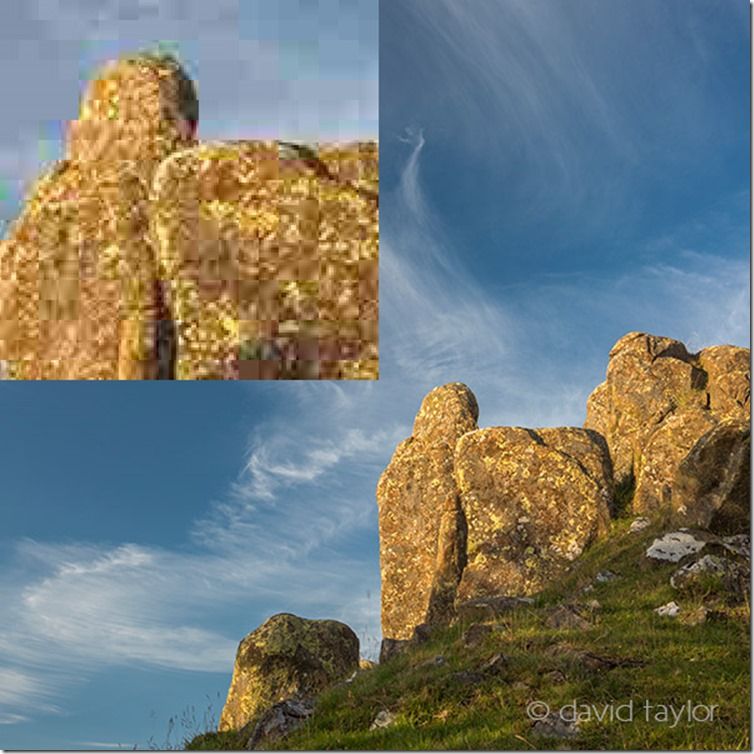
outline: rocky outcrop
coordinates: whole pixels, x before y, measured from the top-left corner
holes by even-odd
[[[34,186],[22,214],[0,246],[0,355],[7,377],[18,379],[142,379],[373,378],[377,377],[378,153],[377,143],[322,144],[313,149],[283,142],[227,142],[196,146],[198,104],[192,81],[170,55],[141,54],[109,63],[85,90],[79,118],[70,125],[65,158]]]
[[[607,531],[611,493],[609,461],[604,444],[596,433],[573,428],[535,430],[507,427],[498,427],[467,433],[456,444],[454,468],[467,528],[467,561],[458,590],[458,599],[465,600],[496,594],[520,596],[538,592],[600,534]]]
[[[707,375],[707,392],[709,396],[709,408],[716,414],[722,417],[742,418],[750,415],[750,349],[726,345],[720,345],[704,349],[698,353],[698,363]]]
[[[239,730],[276,704],[291,699],[309,699],[335,682],[346,678],[359,668],[359,641],[353,631],[343,623],[331,620],[308,620],[289,614],[280,614],[272,617],[242,640],[238,649],[230,688],[220,721],[219,730]]]
[[[453,472],[453,454],[456,442],[464,433],[477,428],[478,408],[474,394],[463,384],[453,383],[435,389],[426,396],[415,419],[412,436],[398,446],[377,487],[379,514],[383,637],[398,640],[410,639],[417,625],[446,616],[453,603],[455,589],[462,569],[465,549],[463,519]]]
[[[478,406],[471,390],[458,382],[433,389],[425,398],[415,420],[413,436],[399,445],[378,484],[382,583],[383,658],[396,651],[401,642],[411,641],[417,625],[447,621],[456,615],[456,604],[502,595],[526,595],[538,590],[608,527],[612,490],[612,474],[606,442],[597,432],[576,428],[551,428],[532,430],[502,427],[477,431]]]
[[[673,493],[673,484],[677,470],[701,436],[714,427],[718,423],[710,411],[700,408],[696,408],[668,416],[648,439],[641,455],[640,470],[638,476],[632,510],[640,514],[652,513],[664,508],[670,510]]]
[[[468,612],[539,592],[561,574],[591,543],[609,531],[611,514],[618,513],[616,485],[620,484],[621,510],[629,501],[640,516],[630,528],[634,533],[651,524],[660,513],[683,526],[707,528],[718,534],[741,533],[749,523],[749,350],[719,345],[692,355],[679,340],[635,332],[622,337],[611,350],[606,380],[588,398],[586,428],[563,427],[534,429],[511,427],[477,428],[478,407],[468,387],[456,382],[432,390],[425,398],[415,421],[413,435],[399,445],[378,484],[382,581],[383,658],[394,655],[416,640],[415,631],[426,625],[445,622]]]

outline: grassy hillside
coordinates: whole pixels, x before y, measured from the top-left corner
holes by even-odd
[[[315,716],[276,746],[282,749],[510,749],[551,748],[604,749],[749,749],[749,605],[731,607],[713,593],[680,596],[668,582],[677,565],[652,563],[643,554],[655,536],[667,530],[654,526],[637,533],[628,532],[629,521],[615,521],[613,535],[583,556],[562,583],[530,604],[485,623],[491,628],[468,631],[470,623],[461,623],[433,634],[430,640],[320,696]],[[540,701],[555,710],[575,702],[581,718],[577,734],[566,739],[538,735],[526,707]],[[576,603],[590,626],[568,629],[546,625],[556,606]],[[234,733],[208,733],[186,744],[189,749],[241,748]],[[686,625],[681,618],[700,605],[716,604],[716,611],[701,625]],[[653,609],[674,599],[683,608],[679,618],[659,617]],[[395,716],[390,727],[369,730],[376,716],[384,709]],[[596,574],[610,570],[616,577],[600,582]],[[695,710],[698,721],[688,720],[688,701]],[[469,646],[474,633],[482,637],[477,645]],[[624,720],[609,719],[611,712]]]

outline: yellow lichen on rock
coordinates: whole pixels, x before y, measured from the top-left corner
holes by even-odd
[[[383,637],[408,640],[417,624],[446,618],[450,615],[464,555],[462,515],[453,474],[453,449],[459,436],[476,428],[477,406],[473,393],[460,382],[436,388],[425,397],[415,419],[413,436],[398,445],[389,465],[380,478],[377,488],[379,512]]]
[[[455,449],[454,470],[467,527],[467,561],[458,589],[458,600],[502,594],[518,596],[531,594],[540,590],[602,532],[607,530],[611,489],[609,482],[609,460],[604,447],[587,431],[574,428],[556,428],[533,430],[514,427],[496,427],[469,432],[460,438]]]

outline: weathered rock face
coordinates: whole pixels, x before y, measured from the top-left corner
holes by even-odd
[[[476,429],[479,412],[477,401],[471,390],[462,383],[450,383],[433,390],[424,398],[414,422],[412,437],[430,445],[443,444],[455,445],[456,440],[465,433]]]
[[[663,419],[680,407],[706,406],[706,375],[694,362],[683,344],[673,339],[633,332],[620,339],[611,350],[606,382],[599,386],[589,399],[586,427],[604,434],[610,449],[616,483],[633,473],[637,478],[640,470],[642,450],[647,440]]]
[[[415,626],[437,619],[451,609],[463,565],[465,529],[453,473],[453,450],[458,437],[477,427],[478,409],[474,395],[464,384],[454,383],[433,389],[424,399],[414,423],[414,434],[398,446],[377,487],[379,514],[382,587],[382,619],[383,637],[393,639],[410,639]]]
[[[281,142],[228,142],[197,146],[195,131],[199,107],[192,82],[172,57],[144,54],[112,62],[89,84],[68,134],[66,159],[37,183],[7,241],[0,243],[0,357],[10,378],[165,378],[202,379],[377,378],[378,182],[377,143],[323,144],[312,150]]]
[[[260,716],[253,724],[250,735],[246,736],[251,726],[246,726],[239,736],[242,740],[246,737],[245,750],[264,750],[270,745],[286,736],[298,728],[314,714],[314,702],[309,699],[288,699],[274,705]]]
[[[539,591],[609,525],[610,477],[604,472],[609,468],[604,446],[587,431],[574,428],[535,430],[498,426],[466,434],[457,443],[455,455],[455,473],[467,526],[467,561],[458,590],[459,601],[497,594],[526,595]]]
[[[8,362],[9,377],[23,379],[88,378],[97,379],[157,377],[157,335],[160,307],[157,271],[149,234],[148,197],[152,176],[159,162],[171,152],[194,144],[193,130],[185,125],[197,119],[197,102],[191,82],[172,58],[142,56],[111,63],[91,83],[82,101],[79,119],[71,124],[65,158],[34,186],[24,211],[0,249],[0,358]]]
[[[750,522],[750,428],[747,422],[736,419],[728,419],[720,422],[700,437],[676,469],[672,487],[672,506],[678,521],[688,526],[707,528],[719,534],[735,534],[748,530]]]
[[[257,715],[287,699],[312,697],[331,684],[347,677],[359,667],[359,642],[353,631],[343,623],[331,620],[308,620],[289,614],[280,614],[272,617],[241,641],[237,654],[230,688],[219,726],[220,731],[241,729]]]

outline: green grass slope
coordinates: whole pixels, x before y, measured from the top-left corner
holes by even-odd
[[[470,624],[461,623],[433,634],[430,640],[320,696],[313,718],[275,746],[281,749],[585,749],[746,749],[750,748],[749,605],[731,607],[720,601],[712,618],[699,625],[686,625],[678,618],[659,617],[653,609],[674,599],[686,613],[717,598],[712,593],[680,596],[668,582],[677,565],[651,563],[643,554],[653,538],[668,529],[654,526],[637,533],[628,532],[629,521],[615,521],[613,535],[580,558],[565,579],[534,602],[487,622],[491,629],[477,646],[468,646],[463,637]],[[577,735],[566,739],[537,734],[526,708],[534,702],[545,703],[552,711],[576,703],[581,723]],[[548,628],[547,618],[560,603],[586,605],[594,599],[600,604],[584,613],[592,627],[577,629]],[[186,743],[188,749],[230,749],[242,747],[234,733],[207,733]],[[371,731],[370,725],[383,709],[395,715],[391,726]],[[604,583],[596,580],[597,572],[611,570],[617,577]],[[688,702],[694,710],[689,720]]]

